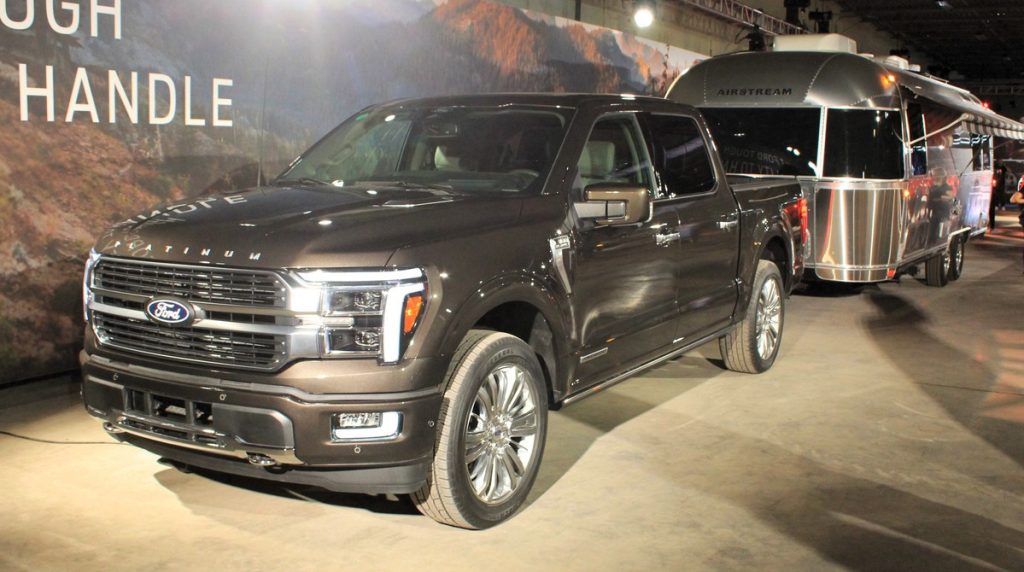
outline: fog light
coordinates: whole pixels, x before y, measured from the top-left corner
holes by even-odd
[[[355,341],[356,345],[363,349],[375,351],[379,350],[379,333],[374,330],[359,330],[355,332]]]
[[[337,442],[344,441],[386,440],[396,438],[401,430],[402,413],[392,411],[390,412],[374,412],[340,413],[332,415],[332,425],[331,430],[332,440]]]
[[[351,329],[347,328],[325,328],[325,346],[327,355],[340,354],[377,353],[380,348],[380,333],[378,328]]]

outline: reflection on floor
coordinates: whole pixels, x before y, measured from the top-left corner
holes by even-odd
[[[253,569],[359,568],[377,570],[693,570],[697,569],[1024,570],[1024,309],[1020,229],[1004,214],[999,231],[968,246],[965,277],[945,288],[930,288],[914,278],[875,286],[819,289],[791,297],[780,359],[773,370],[757,377],[722,371],[716,349],[710,346],[551,415],[548,449],[531,503],[522,514],[496,529],[473,533],[442,527],[421,516],[403,499],[336,494],[234,478],[179,473],[134,447],[112,444],[78,404],[76,382],[67,378],[0,389],[0,485],[0,570]]]

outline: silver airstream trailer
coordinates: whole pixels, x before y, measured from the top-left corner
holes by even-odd
[[[986,229],[992,177],[992,136],[1024,138],[1024,125],[991,112],[971,93],[907,68],[905,60],[878,61],[856,53],[854,41],[835,35],[777,37],[775,51],[740,53],[714,57],[697,64],[677,79],[666,97],[697,106],[704,113],[728,172],[756,176],[796,175],[807,199],[809,240],[805,257],[810,279],[846,282],[879,282],[923,264],[928,284],[942,286],[961,275],[965,241]]]

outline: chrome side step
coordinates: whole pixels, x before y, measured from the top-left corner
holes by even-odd
[[[566,406],[588,397],[615,385],[645,370],[649,369],[702,345],[727,333],[736,326],[730,326],[724,329],[696,340],[679,348],[672,350],[668,353],[635,367],[596,385],[569,396],[558,404],[560,406]]]

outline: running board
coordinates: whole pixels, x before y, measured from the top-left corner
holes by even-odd
[[[559,407],[570,405],[615,385],[645,370],[652,368],[704,344],[725,334],[732,330],[736,326],[733,325],[699,339],[645,363],[630,369],[625,372],[575,394],[571,395],[559,403]]]

